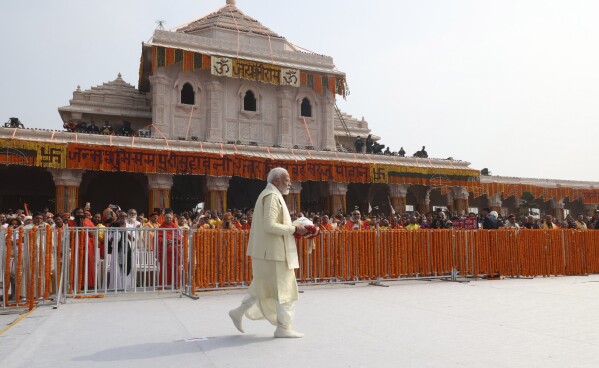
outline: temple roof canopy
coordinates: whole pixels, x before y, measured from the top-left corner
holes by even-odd
[[[176,29],[176,32],[192,34],[202,34],[205,30],[220,29],[232,30],[236,32],[248,33],[282,39],[283,37],[264,26],[257,20],[244,14],[241,10],[236,7],[234,1],[227,1],[227,5],[208,15],[199,19],[193,21]]]

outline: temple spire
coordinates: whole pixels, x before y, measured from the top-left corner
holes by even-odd
[[[232,5],[234,6],[236,5],[236,1],[234,0],[226,0],[226,4],[228,5]]]

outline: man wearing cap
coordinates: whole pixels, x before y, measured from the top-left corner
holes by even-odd
[[[294,269],[299,268],[299,264],[294,234],[303,235],[308,231],[301,225],[293,226],[283,195],[288,195],[291,181],[288,171],[282,168],[274,168],[268,174],[266,187],[259,196],[256,203],[253,220],[250,232],[247,254],[252,257],[252,265],[253,279],[246,295],[238,308],[231,310],[229,314],[235,326],[240,332],[244,332],[242,325],[242,320],[244,316],[250,319],[267,319],[272,325],[277,326],[273,336],[277,338],[300,338],[304,335],[293,330],[292,325],[294,314],[294,303],[298,298],[298,291]]]

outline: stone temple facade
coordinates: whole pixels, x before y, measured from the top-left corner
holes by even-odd
[[[132,133],[125,136],[74,132],[0,128],[0,170],[6,179],[0,186],[0,208],[18,207],[26,198],[32,207],[46,207],[63,212],[90,201],[95,211],[111,203],[150,211],[154,208],[190,209],[199,202],[221,211],[252,206],[264,184],[265,172],[273,165],[285,166],[293,173],[295,182],[287,201],[292,212],[306,207],[313,210],[346,211],[357,207],[366,210],[372,205],[383,211],[411,209],[426,213],[438,205],[460,213],[479,207],[492,207],[502,213],[514,212],[524,191],[533,193],[539,200],[541,211],[563,217],[564,210],[593,212],[599,202],[599,183],[483,176],[467,162],[458,160],[375,155],[353,152],[355,140],[372,134],[367,121],[341,112],[336,107],[336,98],[347,96],[346,75],[335,67],[332,57],[307,52],[242,12],[233,0],[228,0],[222,8],[170,31],[157,29],[149,42],[142,45],[137,87],[125,82],[119,74],[116,79],[87,90],[76,89],[68,105],[57,109],[65,126],[92,122],[99,127],[108,124],[116,130],[129,125]],[[26,186],[11,187],[11,182],[19,182],[22,177],[33,178]]]

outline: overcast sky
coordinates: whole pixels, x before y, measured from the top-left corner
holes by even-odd
[[[466,160],[476,169],[489,168],[494,175],[599,181],[596,149],[599,132],[599,1],[549,0],[490,1],[414,0],[410,1],[318,0],[237,0],[237,7],[294,44],[319,53],[332,56],[338,69],[346,72],[351,94],[346,100],[338,99],[340,109],[358,118],[365,117],[374,133],[382,137],[381,142],[396,150],[402,145],[410,155],[425,144],[430,157]],[[225,0],[183,0],[169,1],[147,0],[25,0],[0,2],[0,29],[3,41],[1,57],[0,123],[15,115],[28,127],[61,129],[62,124],[56,108],[67,105],[77,84],[83,89],[114,80],[119,72],[128,83],[137,86],[141,42],[149,40],[159,19],[165,20],[167,29],[216,10],[225,4]]]

